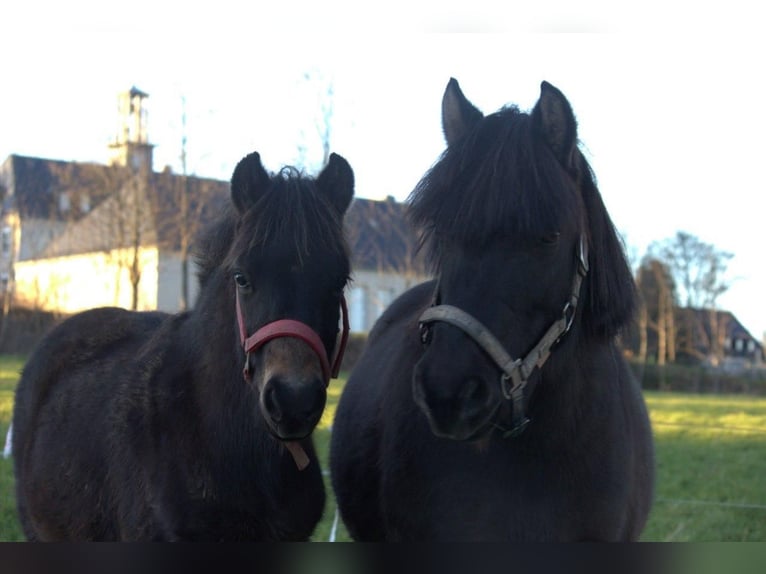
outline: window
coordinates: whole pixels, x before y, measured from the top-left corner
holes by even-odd
[[[70,196],[66,193],[62,193],[59,196],[59,210],[62,214],[66,213],[70,210],[71,204]]]
[[[385,289],[381,288],[376,290],[375,304],[376,306],[376,315],[375,320],[379,317],[391,303],[394,298],[394,293],[392,289]]]
[[[1,245],[0,249],[0,253],[5,256],[9,255],[11,250],[11,229],[8,225],[2,228],[2,236],[0,240]]]
[[[737,339],[735,342],[735,350],[738,352],[742,352],[744,348],[744,341],[741,339]]]
[[[353,287],[350,292],[349,303],[349,308],[350,330],[353,332],[363,332],[367,331],[366,318],[366,293],[364,287]]]

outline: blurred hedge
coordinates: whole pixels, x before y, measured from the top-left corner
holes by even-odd
[[[0,354],[28,355],[37,343],[54,325],[63,320],[63,316],[42,311],[19,308],[11,310],[7,317],[0,320]]]
[[[673,364],[662,366],[650,363],[644,364],[631,360],[630,366],[643,389],[700,393],[766,395],[766,369],[746,369],[735,373],[700,365],[687,365]]]

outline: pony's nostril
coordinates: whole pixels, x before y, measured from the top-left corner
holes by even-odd
[[[461,388],[459,392],[459,398],[462,400],[471,400],[479,391],[479,382],[474,378],[468,378],[464,383]]]
[[[486,385],[481,379],[473,378],[469,378],[463,384],[459,393],[459,400],[463,407],[466,416],[471,416],[485,409],[489,398],[489,393]]]
[[[275,385],[271,384],[267,384],[263,393],[263,404],[265,409],[274,421],[275,422],[279,422],[282,418],[282,409],[279,402]]]

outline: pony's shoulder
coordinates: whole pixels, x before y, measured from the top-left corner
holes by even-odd
[[[170,315],[160,312],[136,312],[114,307],[105,307],[88,310],[78,313],[62,321],[49,332],[38,347],[37,353],[49,358],[60,356],[68,356],[74,359],[79,358],[85,360],[90,356],[99,354],[105,349],[113,348],[116,344],[131,340],[139,342],[145,341]]]
[[[170,315],[157,311],[131,311],[116,307],[102,307],[88,310],[78,313],[66,319],[50,333],[52,337],[59,331],[77,332],[87,339],[92,339],[96,335],[110,339],[114,336],[127,335],[133,333],[142,333],[155,328]]]

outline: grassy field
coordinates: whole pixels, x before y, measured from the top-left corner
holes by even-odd
[[[645,395],[650,411],[656,439],[658,481],[655,504],[642,540],[650,541],[766,541],[766,399],[746,396],[709,396],[648,392]],[[0,541],[20,540],[22,536],[16,518],[11,460],[0,460]],[[23,360],[16,357],[0,357],[0,429],[4,441],[12,410],[13,392]],[[328,468],[327,457],[331,423],[344,380],[336,380],[331,383],[327,410],[315,435],[324,470]],[[324,518],[315,531],[313,541],[325,541],[329,538],[335,512],[335,502],[326,476],[328,499]],[[342,523],[338,527],[337,540],[349,540]]]
[[[0,458],[0,541],[13,541],[24,540],[16,516],[12,460]],[[18,357],[0,356],[0,444],[4,445],[7,431],[12,416],[13,394],[23,362],[22,358]]]

